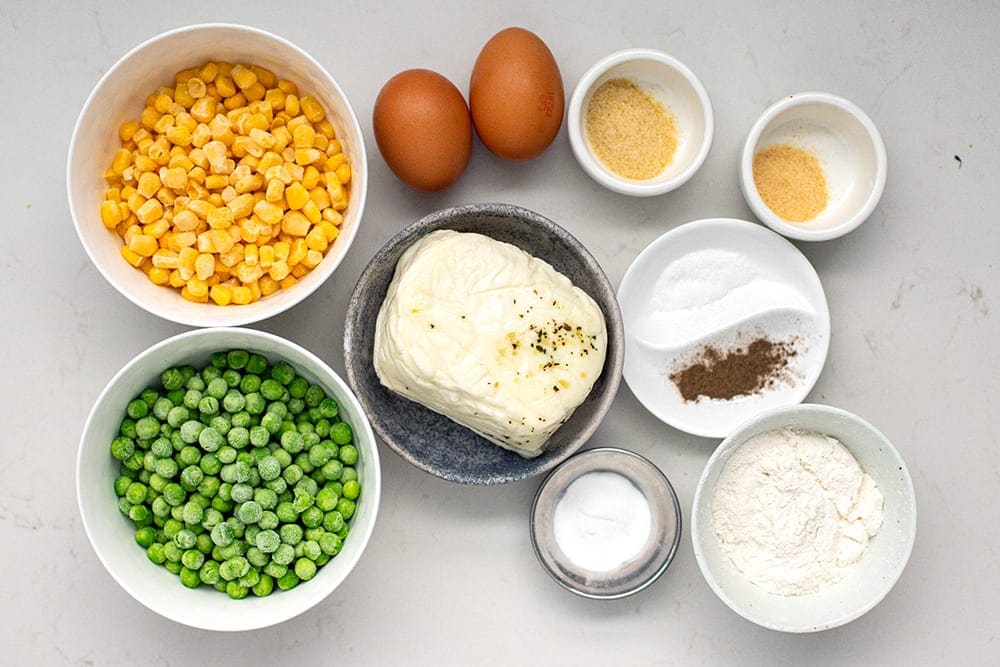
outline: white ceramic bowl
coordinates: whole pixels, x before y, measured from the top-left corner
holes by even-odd
[[[674,190],[689,180],[702,165],[711,147],[714,131],[714,116],[709,96],[699,79],[682,63],[668,54],[650,49],[629,49],[609,55],[590,68],[579,81],[571,97],[567,119],[568,132],[573,151],[582,168],[598,183],[615,192],[633,196],[655,196]],[[626,78],[649,92],[674,114],[679,135],[677,150],[670,165],[654,178],[640,181],[621,177],[604,166],[590,147],[585,130],[586,111],[594,92],[606,81],[617,78]]]
[[[880,200],[886,182],[887,158],[884,142],[874,123],[859,107],[847,100],[829,93],[807,92],[788,96],[768,108],[752,127],[744,145],[740,166],[740,183],[745,200],[755,216],[775,231],[791,238],[808,241],[820,241],[840,237],[861,225],[871,214]],[[815,219],[800,223],[788,222],[777,215],[765,204],[758,191],[753,178],[753,158],[758,151],[770,145],[792,144],[810,151],[818,158],[826,180],[828,196],[828,205]]]
[[[916,532],[916,504],[913,484],[903,459],[887,438],[868,422],[847,411],[823,405],[804,404],[779,408],[759,415],[741,426],[722,442],[708,461],[696,489],[691,515],[693,548],[701,571],[712,590],[734,611],[758,625],[779,631],[802,633],[830,629],[852,621],[870,610],[886,596],[903,572],[912,550]],[[879,532],[870,539],[869,548],[846,578],[836,584],[812,594],[797,596],[772,595],[746,580],[724,552],[716,533],[711,509],[712,495],[720,475],[731,456],[746,440],[758,434],[783,427],[795,427],[827,434],[839,440],[874,480],[884,496],[884,522]]]
[[[359,403],[344,381],[318,357],[292,342],[264,332],[238,328],[210,328],[186,332],[160,342],[133,359],[113,377],[98,398],[88,418],[81,437],[77,465],[77,496],[84,527],[97,555],[113,578],[133,597],[149,609],[179,623],[208,630],[239,631],[262,628],[290,619],[308,610],[332,593],[344,580],[358,562],[372,534],[380,499],[381,481],[379,458],[373,433]],[[338,402],[344,420],[351,424],[359,454],[358,470],[362,493],[341,552],[320,569],[315,577],[289,591],[276,591],[267,597],[236,600],[205,586],[194,590],[183,587],[177,576],[148,561],[145,551],[134,542],[135,525],[119,511],[112,486],[120,466],[109,454],[109,443],[116,436],[128,402],[145,388],[156,384],[163,369],[181,364],[206,365],[212,352],[238,348],[260,353],[273,362],[283,359],[292,364],[300,375],[319,385]]]
[[[367,192],[367,161],[362,131],[348,99],[331,75],[312,57],[287,40],[256,28],[227,24],[204,24],[173,29],[138,45],[120,59],[99,81],[80,112],[70,143],[67,168],[68,199],[74,224],[85,250],[102,275],[129,300],[149,312],[172,321],[193,326],[233,326],[259,321],[283,312],[315,291],[334,271],[348,251],[360,225]],[[353,168],[348,202],[339,236],[321,263],[295,285],[248,305],[222,307],[185,301],[177,290],[152,284],[143,273],[126,263],[119,254],[122,240],[101,223],[100,206],[106,187],[103,176],[120,144],[117,128],[125,121],[138,119],[146,97],[160,85],[172,85],[175,72],[212,60],[258,64],[296,83],[303,94],[311,93],[322,103]]]

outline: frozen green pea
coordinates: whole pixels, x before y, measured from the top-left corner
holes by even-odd
[[[242,378],[239,385],[239,390],[245,395],[258,391],[261,384],[261,379],[257,374],[247,373]]]
[[[253,498],[257,503],[261,505],[262,509],[267,510],[274,509],[277,504],[277,494],[273,491],[269,489],[260,487],[254,489]]]
[[[231,429],[227,435],[227,440],[229,445],[237,449],[241,449],[247,447],[250,443],[250,435],[248,429],[244,427],[235,427]]]
[[[198,404],[197,408],[202,415],[210,416],[218,413],[220,405],[218,400],[216,397],[209,395],[203,395]]]
[[[313,468],[319,468],[326,464],[329,460],[330,456],[325,447],[319,444],[313,444],[308,451],[308,461]]]
[[[228,523],[223,522],[218,524],[211,529],[211,538],[214,544],[220,547],[230,546],[235,538],[232,529]]]
[[[154,543],[148,546],[146,553],[149,560],[155,564],[161,565],[166,561],[166,557],[163,543]]]
[[[293,570],[289,570],[285,575],[277,579],[277,585],[280,590],[285,591],[291,590],[299,584],[300,580]]]
[[[203,424],[196,420],[190,419],[184,422],[180,427],[181,439],[187,444],[193,444],[197,442],[202,431],[205,428]]]
[[[259,354],[254,353],[250,355],[245,368],[247,372],[259,375],[261,375],[265,373],[268,367],[268,363],[266,358]]]
[[[245,410],[234,412],[230,417],[230,423],[234,428],[239,427],[245,429],[249,429],[253,422],[250,413]]]
[[[197,410],[203,395],[201,391],[192,389],[187,389],[182,400],[181,406],[190,411],[193,410]]]
[[[166,479],[173,479],[179,472],[177,463],[172,458],[164,458],[155,460],[155,466],[154,470],[157,475]]]
[[[350,500],[356,500],[360,493],[360,484],[355,480],[350,480],[352,481],[345,482],[343,486],[343,497]]]
[[[193,374],[187,381],[184,386],[185,389],[203,392],[206,386],[204,379],[199,374]]]
[[[204,473],[197,465],[190,465],[181,471],[180,478],[180,483],[186,490],[191,491],[196,490],[204,478]]]
[[[349,424],[345,422],[338,422],[332,425],[331,425],[329,437],[336,445],[341,446],[346,445],[351,442],[353,436],[353,432]],[[343,452],[343,447],[340,451]]]
[[[238,453],[235,448],[227,444],[222,446],[216,454],[222,464],[229,464],[236,461]]]
[[[319,540],[319,545],[323,554],[330,556],[334,556],[338,554],[342,547],[342,540],[336,535],[332,533],[324,533]]]
[[[208,381],[205,392],[208,395],[222,402],[229,389],[229,386],[225,379],[220,376],[212,379]]]
[[[188,549],[182,554],[181,563],[185,567],[196,571],[200,569],[205,560],[204,554],[195,549]]]
[[[205,475],[218,475],[222,468],[222,464],[215,455],[210,453],[200,457],[199,466]]]
[[[288,410],[291,415],[298,415],[302,413],[306,408],[305,404],[303,400],[299,398],[291,398],[288,402]]]
[[[179,562],[184,551],[172,540],[163,544],[164,554],[169,562]]]
[[[187,422],[190,418],[190,411],[182,405],[179,405],[171,408],[167,415],[166,423],[175,428],[182,428],[185,422]]]
[[[185,379],[183,374],[178,368],[171,368],[162,372],[161,377],[161,385],[168,391],[179,389],[184,385]]]
[[[235,349],[227,352],[226,357],[226,361],[228,366],[233,369],[242,369],[246,367],[250,359],[250,354],[247,350]]]
[[[284,388],[276,379],[267,379],[262,381],[260,388],[260,392],[263,398],[269,401],[275,401],[279,399],[284,392]]]
[[[138,545],[144,548],[147,548],[155,542],[156,530],[150,526],[144,526],[137,529],[135,533],[135,540]]]
[[[160,422],[154,417],[150,416],[146,416],[137,420],[135,425],[136,433],[136,437],[141,440],[149,440],[156,437],[160,434]]]
[[[195,545],[197,536],[189,529],[185,528],[181,530],[174,536],[173,541],[180,549],[192,549]]]
[[[238,412],[244,409],[246,402],[244,396],[237,390],[231,388],[224,396],[222,400],[222,406],[227,412],[234,413]]]
[[[302,524],[308,528],[315,528],[322,525],[324,517],[324,513],[319,507],[312,506],[303,511],[300,517]]]
[[[183,567],[179,561],[173,561],[168,559],[163,565],[165,569],[169,572],[173,574],[179,574],[182,568]]]
[[[275,585],[275,579],[271,576],[267,574],[261,574],[258,581],[251,589],[254,595],[258,597],[266,597],[272,593]]]
[[[358,451],[355,446],[348,444],[344,444],[340,447],[339,454],[339,458],[345,465],[350,466],[354,465],[358,460]],[[332,438],[337,445],[341,445],[336,438]],[[331,436],[334,434],[331,430]]]
[[[313,505],[315,501],[314,497],[303,491],[299,492],[296,492],[292,505],[292,509],[297,513],[301,513],[305,510]]]
[[[234,481],[238,483],[245,483],[251,478],[251,465],[245,461],[241,460],[237,460],[233,465],[233,473]]]
[[[151,514],[145,505],[133,505],[128,512],[128,517],[138,526],[144,526],[149,524],[151,520]]]
[[[339,499],[339,495],[329,488],[324,488],[319,490],[315,499],[315,503],[318,508],[324,512],[331,512],[336,508],[336,504]]]
[[[341,478],[339,481],[344,484],[349,482],[358,480],[358,474],[357,469],[351,466],[346,466],[343,471]]]
[[[302,493],[314,498],[318,492],[319,488],[315,480],[304,476],[294,487],[293,491],[296,495]]]
[[[124,436],[117,436],[111,443],[110,449],[113,457],[120,461],[124,461],[132,456],[135,452],[135,444],[132,439]]]
[[[213,508],[209,507],[204,510],[201,524],[203,528],[210,531],[217,525],[223,522],[224,518],[221,512]]]
[[[159,496],[153,500],[151,504],[151,508],[154,516],[164,518],[168,517],[170,514],[171,507],[162,496]]]
[[[326,397],[325,391],[320,387],[316,385],[310,385],[303,398],[307,406],[312,407],[318,407]]]
[[[126,490],[125,497],[133,504],[142,504],[146,499],[148,487],[140,482],[132,482]]]
[[[238,506],[236,515],[244,524],[256,524],[260,519],[263,511],[260,505],[256,502],[252,500],[248,500]]]
[[[149,405],[144,401],[140,399],[136,399],[128,403],[126,411],[130,418],[137,419],[137,420],[147,415],[149,411]]]
[[[337,511],[343,516],[345,520],[349,520],[354,514],[356,507],[355,502],[346,498],[341,498],[337,504]]]
[[[277,579],[284,575],[288,570],[287,565],[284,565],[277,562],[272,558],[268,564],[264,566],[263,571],[266,574]],[[294,550],[288,547],[291,551],[291,559],[294,560]],[[280,551],[281,546],[279,546]]]
[[[266,554],[274,553],[282,543],[278,534],[273,530],[261,530],[256,536],[255,544],[260,551]]]
[[[200,504],[189,500],[183,507],[183,520],[185,524],[192,525],[200,524],[203,520],[204,516],[204,510]]]
[[[185,500],[187,495],[183,488],[178,483],[169,483],[163,488],[162,496],[167,503],[173,507],[180,506]]]
[[[337,417],[339,413],[339,405],[333,398],[327,397],[322,400],[317,407],[318,407],[321,416],[326,419],[333,419]]]
[[[258,526],[262,529],[275,529],[281,524],[275,512],[268,510],[264,510],[258,523]]]
[[[198,441],[203,451],[210,453],[217,452],[222,445],[225,444],[225,438],[214,428],[210,426],[200,430]]]
[[[281,436],[280,440],[282,448],[291,454],[295,454],[301,452],[304,446],[302,435],[295,431],[285,431]]]
[[[155,402],[154,402],[150,411],[155,418],[161,421],[166,421],[170,410],[175,406],[167,397],[158,397]]]
[[[289,385],[296,376],[294,368],[287,362],[282,360],[275,363],[271,370],[271,377],[278,381],[283,385]]]
[[[303,476],[302,469],[297,465],[293,463],[282,470],[282,477],[288,484],[293,485],[300,481]]]
[[[281,525],[278,531],[281,541],[286,544],[293,546],[299,543],[303,536],[303,531],[302,527],[295,523],[287,523],[282,525]]]
[[[253,568],[263,568],[270,562],[270,558],[269,554],[262,552],[256,545],[248,549],[245,556]]]
[[[224,580],[231,581],[245,575],[250,570],[250,565],[246,558],[241,556],[236,556],[226,560],[220,564],[220,575]]]
[[[272,554],[272,561],[283,566],[288,566],[295,560],[294,546],[284,542],[279,545]]]
[[[202,582],[208,585],[214,585],[219,582],[220,578],[219,571],[220,566],[218,562],[213,560],[206,560],[199,570],[199,577]]]
[[[200,462],[201,456],[201,452],[197,447],[190,445],[185,445],[178,451],[176,459],[179,464],[184,467],[195,466]]]
[[[174,450],[171,442],[168,438],[160,437],[150,443],[150,452],[158,458],[166,458],[174,456]]]
[[[210,499],[215,497],[220,487],[221,483],[218,477],[210,476],[205,476],[202,481],[198,486],[198,492]]]
[[[315,563],[307,557],[297,559],[294,568],[295,575],[302,581],[307,581],[311,579],[316,575],[317,569]]]
[[[114,486],[115,494],[120,497],[125,495],[128,488],[132,481],[129,477],[123,475],[115,478]]]
[[[321,468],[321,472],[324,478],[331,481],[335,481],[341,478],[344,468],[343,464],[338,460],[330,460]]]
[[[287,385],[287,389],[292,398],[302,398],[305,394],[309,386],[307,381],[301,377],[296,377]]]
[[[249,429],[249,437],[251,445],[258,447],[263,447],[267,445],[270,439],[270,433],[267,428],[262,425],[255,425]]]
[[[183,586],[190,588],[197,588],[201,583],[198,572],[187,567],[182,564],[178,576]]]
[[[265,400],[259,392],[255,391],[245,395],[246,403],[246,411],[251,415],[260,415],[264,413],[266,405]]]
[[[237,388],[242,378],[242,374],[233,369],[227,369],[223,371],[222,376],[229,388]]]

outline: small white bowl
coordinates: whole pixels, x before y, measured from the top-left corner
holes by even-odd
[[[77,496],[84,528],[97,555],[113,578],[136,600],[154,612],[179,623],[214,631],[242,631],[262,628],[293,618],[322,601],[342,583],[361,557],[374,528],[381,492],[380,464],[375,439],[362,408],[344,381],[322,360],[296,344],[272,334],[242,328],[212,328],[189,331],[164,340],[137,356],[113,377],[98,398],[89,415],[81,437],[77,463]],[[134,542],[135,525],[120,513],[112,486],[120,466],[109,454],[109,444],[117,434],[127,403],[147,387],[155,385],[164,369],[185,364],[205,366],[212,352],[241,348],[264,355],[271,363],[282,359],[293,365],[299,375],[320,386],[338,402],[344,420],[351,424],[359,454],[358,470],[362,493],[341,552],[318,571],[315,578],[287,591],[276,590],[268,597],[233,600],[211,588],[187,589],[174,574],[148,560],[145,550]]]
[[[570,143],[580,165],[596,182],[613,191],[630,196],[655,196],[674,190],[689,180],[702,165],[711,147],[714,131],[713,111],[707,92],[698,78],[680,61],[662,52],[650,49],[629,49],[612,54],[601,60],[588,70],[579,81],[571,97],[567,120]],[[622,177],[606,168],[590,147],[585,130],[586,111],[594,92],[606,81],[624,77],[650,93],[674,114],[679,135],[677,150],[670,165],[656,177],[646,180],[635,180]]]
[[[916,501],[912,481],[903,459],[887,438],[872,425],[854,414],[834,407],[812,404],[803,404],[779,408],[760,414],[738,428],[720,444],[707,463],[695,491],[691,516],[691,534],[695,557],[708,584],[724,603],[741,616],[763,627],[785,632],[800,633],[819,631],[837,627],[858,618],[878,604],[890,591],[903,572],[912,550],[916,532]],[[724,550],[716,534],[711,506],[714,489],[726,464],[734,452],[752,436],[785,427],[792,427],[826,434],[839,440],[855,457],[863,470],[873,478],[884,496],[884,522],[878,533],[871,538],[868,549],[845,579],[813,594],[794,596],[771,595],[747,580],[735,567]]]
[[[78,236],[91,260],[102,274],[123,296],[148,312],[168,320],[192,326],[233,326],[256,322],[279,314],[307,297],[330,277],[350,248],[361,221],[367,190],[367,161],[362,131],[347,97],[325,68],[293,43],[262,30],[246,26],[216,23],[182,27],[156,36],[130,50],[101,78],[83,106],[70,142],[67,167],[67,187],[70,210]],[[138,119],[147,96],[161,85],[172,85],[174,73],[212,59],[260,65],[296,83],[303,94],[310,93],[321,102],[353,167],[348,203],[338,237],[320,264],[290,289],[284,289],[248,305],[220,307],[213,303],[201,304],[184,300],[176,289],[152,284],[145,274],[126,263],[119,253],[123,243],[116,233],[105,228],[99,215],[106,186],[103,176],[120,144],[118,128],[125,121]]]
[[[807,92],[788,96],[768,108],[754,124],[745,142],[740,165],[740,183],[745,200],[755,216],[776,232],[797,240],[820,241],[840,237],[861,225],[873,212],[883,193],[887,172],[887,158],[885,144],[873,121],[857,106],[846,99],[824,92]],[[828,199],[827,207],[814,219],[800,223],[789,222],[781,218],[764,203],[754,182],[753,171],[754,154],[765,147],[781,144],[790,144],[806,149],[818,158],[826,180]]]

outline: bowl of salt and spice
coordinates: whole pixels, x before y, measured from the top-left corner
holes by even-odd
[[[622,279],[618,294],[627,338],[623,378],[642,404],[666,424],[695,435],[722,439],[763,414],[777,416],[806,397],[822,372],[830,342],[830,316],[819,276],[804,255],[781,235],[800,240],[827,240],[849,233],[868,218],[880,199],[886,178],[886,151],[873,122],[849,100],[823,93],[807,93],[786,97],[765,111],[749,133],[740,163],[740,185],[749,207],[772,231],[751,222],[729,219],[697,220],[668,231],[639,254]],[[649,586],[670,565],[681,534],[681,513],[671,483],[653,463],[631,451],[598,447],[577,454],[552,471],[538,489],[531,511],[531,540],[541,565],[559,585],[586,598],[622,598]],[[689,180],[705,160],[713,138],[713,110],[702,85],[684,65],[658,51],[638,49],[614,53],[593,66],[580,80],[570,102],[567,122],[573,152],[584,171],[607,189],[630,196],[653,196],[673,190]],[[848,599],[829,622],[791,626],[737,611],[764,627],[797,632],[826,629],[858,617],[880,600],[880,596],[859,605]],[[910,485],[910,499],[903,512],[912,528],[915,512]],[[905,565],[909,550],[899,549],[896,577]],[[900,460],[899,474],[909,480]],[[835,521],[857,521],[847,515]],[[775,600],[775,610],[788,606]]]

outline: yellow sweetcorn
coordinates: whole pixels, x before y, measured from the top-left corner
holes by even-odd
[[[208,62],[176,73],[172,86],[163,86],[150,94],[138,119],[121,124],[116,130],[121,144],[104,176],[109,184],[100,207],[101,223],[123,238],[122,258],[145,272],[151,282],[180,290],[183,299],[220,305],[250,303],[293,285],[318,264],[339,233],[351,168],[322,105],[312,95],[300,95],[297,85],[255,65]]]

